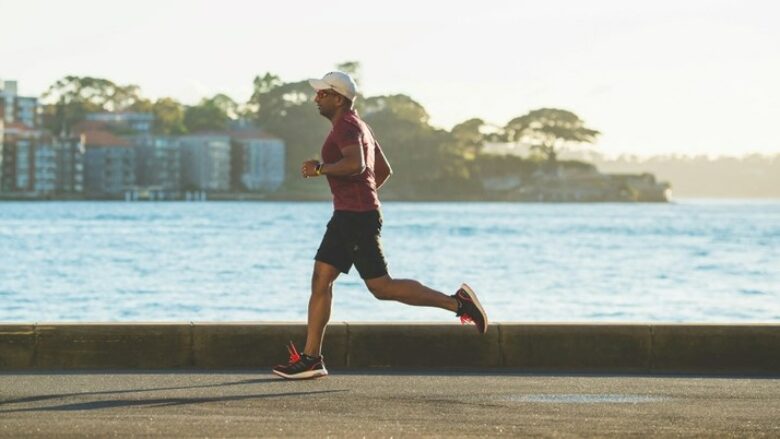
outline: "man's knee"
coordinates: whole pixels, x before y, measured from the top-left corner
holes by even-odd
[[[313,285],[329,285],[335,280],[324,271],[315,269],[312,274],[312,278],[311,280]]]
[[[326,264],[317,262],[315,265],[312,275],[312,291],[323,291],[329,292],[333,283],[340,273],[336,268]]]

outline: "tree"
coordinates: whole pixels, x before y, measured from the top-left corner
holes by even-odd
[[[429,123],[429,116],[424,107],[408,96],[400,94],[396,95],[371,97],[364,100],[365,120],[372,126],[392,165],[396,176],[388,182],[389,188],[406,197],[439,198],[467,188],[470,173],[459,146],[452,134],[444,130],[434,128]]]
[[[430,117],[424,107],[407,95],[397,94],[398,95],[379,96],[367,98],[364,103],[363,110],[366,116],[376,113],[387,113],[400,120],[422,125],[428,125]]]
[[[256,75],[253,81],[253,93],[248,101],[245,105],[248,115],[255,114],[259,111],[263,95],[267,94],[275,88],[283,84],[281,80],[277,75],[271,73],[267,73],[263,76]]]
[[[525,115],[513,119],[506,125],[505,130],[508,141],[529,143],[532,149],[540,152],[552,163],[556,162],[558,151],[565,146],[587,143],[594,143],[601,132],[586,127],[583,121],[574,113],[564,110],[552,108],[543,108],[531,111]]]
[[[44,126],[53,132],[68,134],[73,126],[84,119],[87,113],[106,111],[138,111],[148,105],[149,101],[140,96],[140,88],[135,85],[118,85],[107,79],[91,77],[67,76],[53,84],[42,95],[44,103]]]
[[[157,100],[153,105],[151,110],[155,117],[154,126],[154,132],[158,134],[169,135],[177,135],[186,133],[187,129],[184,123],[184,115],[185,113],[184,106],[177,101],[169,97],[165,97]]]
[[[471,159],[475,158],[482,148],[486,139],[483,129],[486,124],[482,119],[477,118],[473,118],[454,126],[451,131],[456,143],[456,147],[460,154],[466,158]]]
[[[234,101],[225,95],[218,94],[211,98],[203,98],[198,105],[187,107],[184,112],[184,124],[188,132],[209,131],[223,131],[228,129],[228,125],[231,118],[231,113],[234,114],[237,107]]]
[[[213,105],[217,107],[230,119],[234,120],[238,118],[240,114],[239,106],[233,99],[228,96],[224,94],[217,94],[209,100]]]
[[[284,83],[275,75],[268,73],[263,77],[256,77],[254,83],[254,91],[246,107],[255,109],[252,118],[258,126],[283,139],[286,146],[286,175],[289,182],[297,179],[300,164],[305,160],[317,157],[320,152],[320,148],[330,126],[329,122],[318,113],[313,101],[315,92],[307,81]]]
[[[258,96],[269,92],[275,88],[282,85],[283,83],[277,75],[267,72],[263,77],[257,76],[253,79],[254,91],[251,99],[249,100],[254,100],[258,98]]]
[[[136,112],[149,113],[153,112],[154,103],[150,100],[145,98],[140,98],[134,101],[134,102],[124,109],[124,111]]]
[[[336,69],[340,71],[344,72],[350,75],[355,80],[356,84],[360,85],[361,81],[361,66],[360,62],[356,61],[346,61],[336,65]]]

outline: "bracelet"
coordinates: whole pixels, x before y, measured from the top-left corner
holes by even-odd
[[[323,165],[323,163],[318,163],[315,167],[315,176],[320,176],[321,174],[321,169]]]

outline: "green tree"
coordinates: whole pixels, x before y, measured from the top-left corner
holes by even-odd
[[[187,129],[184,123],[184,117],[185,111],[184,106],[177,101],[169,97],[165,97],[157,100],[152,106],[151,112],[153,113],[155,118],[154,125],[154,132],[158,134],[169,135],[177,135],[186,133]]]
[[[229,122],[231,119],[231,114],[235,114],[237,107],[234,101],[225,95],[218,94],[211,98],[205,98],[197,105],[187,107],[184,112],[184,125],[188,132],[219,131],[224,131],[228,129]]]
[[[258,111],[260,110],[260,104],[264,95],[270,92],[277,87],[283,85],[283,83],[277,75],[267,72],[262,77],[257,74],[253,80],[253,92],[250,98],[243,106],[242,117],[249,119],[256,119]]]
[[[469,171],[458,143],[450,132],[432,127],[429,123],[429,116],[425,108],[407,95],[398,95],[365,98],[365,120],[372,126],[392,165],[396,175],[388,181],[388,187],[404,197],[439,198],[449,196],[468,187]]]
[[[330,122],[319,114],[313,102],[315,92],[307,81],[284,83],[275,75],[268,73],[263,77],[255,77],[254,90],[247,107],[256,109],[252,118],[257,125],[283,139],[286,146],[286,174],[288,182],[297,181],[300,164],[307,159],[318,157],[322,143],[330,127]]]
[[[487,136],[482,132],[486,124],[482,119],[477,118],[473,118],[456,125],[452,128],[451,133],[456,143],[456,148],[460,155],[467,159],[472,160],[478,155],[484,145]]]
[[[124,111],[136,111],[143,112],[151,110],[151,102],[147,99],[141,96],[140,89],[137,85],[117,85],[112,89],[106,90],[111,93],[104,108],[107,111],[117,112]]]
[[[140,98],[134,102],[124,109],[124,111],[151,113],[153,112],[154,104],[151,100],[144,98]]]
[[[356,84],[360,85],[361,81],[361,66],[360,62],[356,61],[346,61],[336,65],[336,69],[343,72],[348,73],[355,80]]]
[[[549,162],[555,163],[560,149],[567,146],[595,142],[600,132],[586,127],[584,122],[575,114],[569,111],[552,108],[542,108],[530,112],[522,116],[513,119],[506,125],[505,130],[508,141],[529,143],[533,149],[543,154]]]
[[[69,133],[73,126],[84,119],[87,113],[106,111],[137,111],[147,105],[148,101],[141,96],[139,87],[135,85],[119,85],[107,79],[91,77],[66,76],[53,84],[42,94],[44,126],[54,133]]]
[[[224,94],[217,94],[209,100],[213,103],[214,107],[215,106],[222,110],[222,111],[228,118],[233,120],[237,119],[240,115],[240,111],[239,106],[233,99],[228,96]]]

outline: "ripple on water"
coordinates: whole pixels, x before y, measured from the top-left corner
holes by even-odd
[[[764,291],[755,289],[740,289],[739,292],[741,295],[748,296],[761,296],[768,295],[768,293]]]

